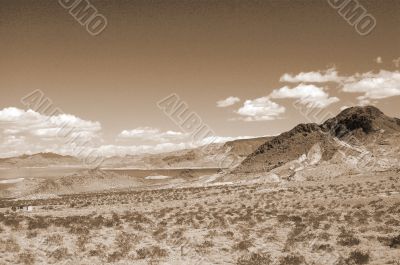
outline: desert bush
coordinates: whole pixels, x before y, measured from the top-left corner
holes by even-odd
[[[6,240],[1,240],[0,238],[0,252],[18,252],[20,251],[20,247],[16,240],[14,238],[10,238]]]
[[[250,255],[246,255],[239,257],[236,263],[236,265],[267,265],[272,264],[272,261],[270,255],[265,254],[251,253]]]
[[[107,247],[103,244],[97,244],[95,249],[94,250],[90,250],[89,252],[89,256],[91,256],[104,257],[106,252]]]
[[[30,239],[33,238],[37,237],[38,233],[38,232],[34,230],[35,231],[27,231],[26,236],[26,238]]]
[[[396,247],[400,246],[400,234],[398,235],[393,237],[389,239],[389,246],[392,248],[398,248]]]
[[[360,242],[360,240],[353,235],[352,232],[348,231],[344,228],[341,228],[341,231],[337,239],[338,244],[344,246],[354,246],[359,244]]]
[[[370,258],[369,253],[360,251],[358,250],[354,250],[356,251],[352,251],[347,259],[346,258],[346,263],[349,264],[368,264]]]
[[[203,254],[208,252],[210,248],[212,248],[214,245],[215,244],[211,241],[205,240],[207,241],[205,241],[201,244],[196,245],[195,250],[197,251],[195,252],[201,253]]]
[[[137,241],[137,236],[133,234],[129,234],[125,232],[122,232],[118,234],[115,239],[115,243],[116,247],[121,254],[123,255],[127,255],[130,251],[132,248],[132,243]]]
[[[85,251],[86,250],[86,246],[88,243],[90,239],[90,238],[89,234],[82,234],[84,235],[79,235],[76,242],[77,249],[81,251]]]
[[[47,229],[50,225],[46,217],[40,216],[38,216],[34,218],[30,218],[28,222],[28,228],[29,230],[38,229]]]
[[[163,240],[167,238],[168,234],[167,236],[167,229],[165,227],[161,227],[159,228],[152,233],[155,239],[159,240]]]
[[[243,251],[247,251],[248,249],[249,248],[253,246],[252,242],[249,240],[243,240],[239,242],[233,246],[233,249],[236,250]]]
[[[27,250],[26,250],[19,254],[17,260],[18,264],[31,265],[35,264],[35,255],[31,252]]]
[[[64,247],[60,247],[55,250],[51,252],[50,251],[47,255],[48,258],[52,258],[57,261],[60,261],[70,256],[69,252],[68,254],[68,249]]]
[[[144,259],[149,258],[156,259],[166,257],[168,256],[168,251],[159,247],[160,246],[152,246],[150,247],[145,247],[140,249],[136,251],[138,259]]]
[[[2,215],[2,218],[0,218],[4,225],[16,229],[20,226],[20,222],[24,221],[23,220],[23,217],[15,214],[10,214],[12,215]]]
[[[303,256],[296,255],[292,254],[288,255],[280,258],[279,265],[300,265],[305,263],[305,260]]]
[[[62,236],[58,234],[55,234],[48,236],[45,241],[46,244],[51,245],[57,245],[57,246],[62,244],[63,242],[63,236]]]

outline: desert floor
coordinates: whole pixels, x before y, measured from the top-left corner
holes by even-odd
[[[0,199],[0,264],[199,264],[236,264],[240,265],[261,264],[319,264],[323,265],[338,264],[400,264],[400,194],[399,171],[393,170],[376,173],[338,176],[334,179],[323,181],[306,181],[270,183],[242,183],[238,185],[227,185],[173,189],[135,190],[67,195],[56,198],[28,201]],[[19,209],[19,206],[32,206],[32,209]]]

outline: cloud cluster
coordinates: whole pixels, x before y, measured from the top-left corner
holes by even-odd
[[[339,98],[335,97],[330,97],[328,93],[326,92],[324,88],[319,87],[312,84],[300,84],[293,88],[289,88],[287,85],[279,89],[275,89],[270,95],[270,97],[278,99],[287,98],[299,99],[301,104],[308,105],[306,106],[317,108],[324,108],[334,103],[339,101]]]
[[[399,58],[393,59],[393,63],[395,66],[395,67],[399,68],[400,66],[400,56]]]
[[[226,107],[231,106],[240,101],[240,98],[236,97],[233,97],[231,96],[227,98],[226,99],[217,101],[217,107],[223,108]]]
[[[298,83],[320,83],[333,82],[337,82],[341,80],[341,78],[338,74],[337,70],[334,68],[330,68],[325,71],[318,71],[302,72],[296,75],[294,75],[287,73],[283,74],[280,79],[281,82]]]
[[[400,71],[391,71],[381,70],[377,73],[369,72],[361,74],[357,74],[349,77],[343,82],[342,87],[342,91],[350,93],[362,93],[362,95],[357,98],[361,104],[369,104],[371,100],[382,99],[386,98],[400,95]]]
[[[117,139],[126,139],[146,141],[151,141],[155,142],[162,143],[173,141],[182,140],[190,136],[186,133],[185,133],[174,131],[168,130],[170,131],[163,132],[156,128],[146,127],[138,127],[138,128],[131,130],[124,130],[118,135]]]
[[[262,98],[257,98],[253,100],[246,100],[243,106],[237,110],[237,114],[238,114],[242,117],[238,118],[247,121],[258,121],[273,120],[275,119],[285,112],[285,107],[282,106],[272,101],[267,97],[260,97]]]
[[[11,107],[0,110],[0,129],[3,129],[3,134],[10,135],[23,134],[27,136],[33,136],[41,138],[58,139],[68,136],[82,136],[87,140],[98,137],[101,129],[100,123],[81,119],[73,115],[67,114],[63,114],[48,116],[39,113],[32,110],[24,110],[12,107]]]
[[[382,64],[383,62],[383,61],[382,57],[378,56],[375,60],[376,63],[378,64]]]
[[[340,76],[335,68],[330,68],[325,71],[320,71],[302,72],[295,75],[286,73],[280,77],[280,82],[297,83],[294,87],[285,86],[278,89],[274,89],[269,95],[252,100],[246,100],[243,106],[235,112],[241,116],[239,119],[247,121],[271,120],[279,118],[285,111],[285,107],[271,100],[276,99],[296,99],[296,102],[304,105],[309,108],[325,108],[340,101],[339,97],[331,96],[327,92],[329,83],[334,83],[337,88],[346,93],[354,93],[363,94],[357,97],[359,106],[373,103],[380,99],[382,99],[400,95],[400,71],[394,71],[380,70],[378,73],[370,72],[345,76]],[[383,63],[382,57],[376,59],[376,63]],[[320,85],[325,82],[324,86]]]
[[[81,146],[89,146],[101,142],[101,126],[99,122],[84,120],[73,115],[67,114],[62,114],[50,116],[45,115],[32,110],[23,110],[18,108],[11,107],[0,110],[0,149],[3,157],[15,154],[42,152],[51,152],[63,150],[71,154],[76,153],[78,149],[82,152]]]

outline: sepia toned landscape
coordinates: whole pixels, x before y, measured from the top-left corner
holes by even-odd
[[[400,0],[82,0],[0,0],[0,265],[293,265],[400,265]]]
[[[99,264],[297,264],[399,264],[400,260],[400,182],[400,119],[388,117],[374,107],[356,107],[345,110],[335,118],[321,125],[302,124],[283,134],[266,139],[231,142],[214,147],[209,153],[209,161],[220,152],[231,152],[242,160],[237,166],[216,171],[211,168],[178,170],[170,168],[190,162],[196,165],[207,159],[198,155],[198,150],[188,150],[145,158],[158,165],[166,161],[174,161],[162,170],[80,169],[70,175],[27,178],[23,180],[1,184],[1,262],[5,264]],[[58,166],[77,162],[72,158],[48,153],[1,160],[2,166],[20,166],[33,161]],[[356,160],[360,154],[350,140],[365,144],[368,159]],[[119,167],[129,159],[140,160],[129,157],[120,159],[112,158],[106,166],[111,167],[113,162]]]

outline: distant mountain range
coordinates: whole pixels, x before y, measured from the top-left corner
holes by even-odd
[[[65,156],[53,153],[40,153],[32,155],[24,155],[16,157],[6,158],[0,158],[0,167],[37,167],[58,166],[80,166],[81,162],[79,159],[72,156]]]
[[[229,141],[225,143],[208,145],[208,146],[165,153],[155,154],[132,155],[123,157],[112,157],[104,160],[101,167],[106,168],[136,168],[140,169],[167,168],[219,167],[224,168],[229,167],[234,174],[243,174],[269,171],[293,160],[308,152],[317,144],[321,150],[321,159],[325,161],[330,160],[344,144],[359,145],[372,142],[378,135],[381,142],[387,137],[400,132],[400,119],[388,117],[374,106],[348,108],[335,117],[328,120],[320,125],[314,123],[300,124],[289,131],[273,137],[264,137]],[[17,157],[0,159],[0,167],[35,167],[58,166],[81,166],[82,162],[78,158],[50,153],[40,153],[33,155],[24,155]]]

